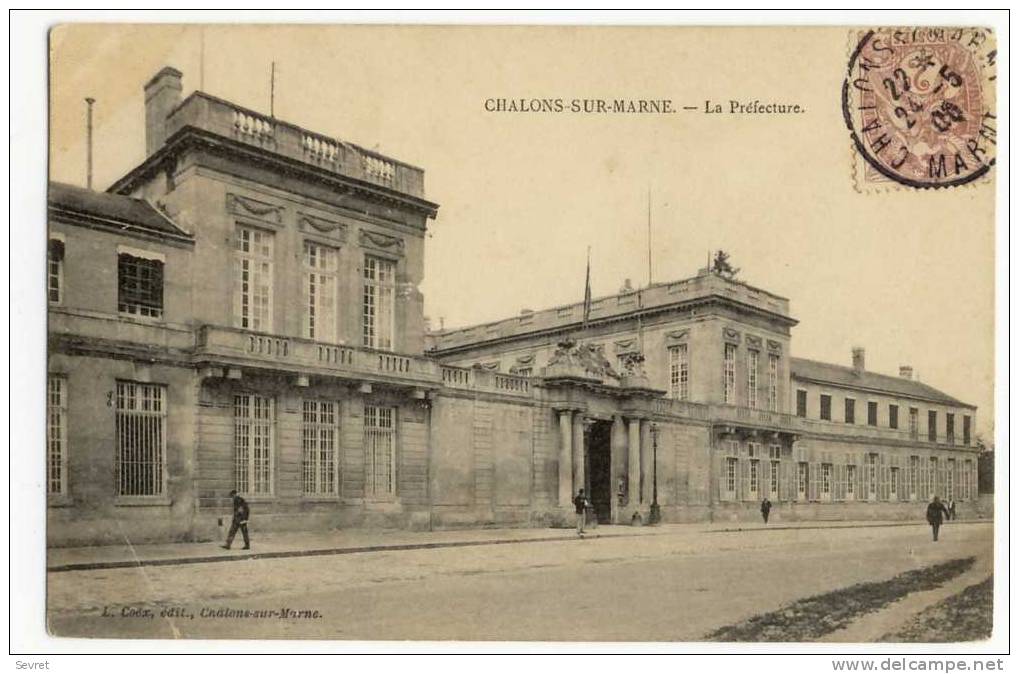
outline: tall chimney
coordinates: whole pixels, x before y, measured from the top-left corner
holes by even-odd
[[[86,137],[87,167],[86,186],[90,191],[93,187],[93,106],[95,102],[95,98],[87,97],[85,101],[87,105],[86,126]]]
[[[852,347],[852,363],[854,371],[859,372],[865,371],[865,349],[862,347]]]
[[[150,156],[160,149],[166,140],[166,119],[169,114],[182,100],[182,73],[178,70],[168,66],[163,68],[144,86],[146,115],[146,157]]]
[[[905,379],[912,380],[913,378],[913,367],[906,365],[900,365],[899,369],[899,373],[900,377]]]

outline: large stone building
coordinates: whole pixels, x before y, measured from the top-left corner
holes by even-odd
[[[861,351],[852,369],[791,358],[788,301],[708,270],[693,278],[598,299],[584,322],[582,304],[556,308],[469,329],[426,334],[421,292],[425,230],[439,207],[424,197],[423,170],[351,144],[308,131],[197,91],[183,99],[181,73],[166,67],[144,86],[147,158],[103,193],[52,183],[49,200],[49,349],[47,475],[50,544],[214,538],[235,487],[253,504],[253,530],[356,526],[431,527],[561,523],[569,518],[571,496],[584,485],[602,522],[647,521],[654,502],[665,521],[752,516],[761,497],[770,496],[779,518],[916,516],[917,504],[936,492],[962,501],[975,498],[974,408],[911,379],[867,372]]]

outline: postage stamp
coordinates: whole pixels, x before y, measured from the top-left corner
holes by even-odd
[[[920,27],[916,28],[883,28],[853,31],[850,39],[852,49],[842,90],[843,114],[853,142],[857,189],[894,185],[916,188],[938,188],[960,186],[988,175],[996,161],[995,66],[997,53],[994,33],[988,29]]]

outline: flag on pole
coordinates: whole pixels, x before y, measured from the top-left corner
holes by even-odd
[[[587,257],[587,263],[583,311],[583,326],[586,327],[589,321],[592,297],[591,296],[590,269],[590,246],[588,246]]]

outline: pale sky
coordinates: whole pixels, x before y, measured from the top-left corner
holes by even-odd
[[[746,282],[789,298],[794,318],[792,355],[849,365],[852,345],[866,347],[868,369],[893,375],[907,363],[921,380],[978,407],[978,432],[993,429],[993,184],[934,191],[888,189],[863,194],[854,189],[853,150],[841,117],[840,88],[850,49],[847,28],[740,29],[452,28],[209,26],[205,32],[204,91],[267,114],[270,62],[277,61],[276,116],[312,130],[363,145],[425,169],[426,197],[441,204],[426,245],[425,309],[435,325],[459,326],[582,299],[586,248],[591,245],[593,294],[615,293],[627,276],[637,284],[647,283],[647,189],[652,191],[653,278],[657,282],[689,277],[704,265],[709,249],[726,249]],[[84,97],[95,96],[95,186],[102,189],[144,159],[144,83],[164,64],[183,70],[185,95],[201,86],[201,28],[189,26],[77,26],[52,33],[52,178],[84,184]],[[486,113],[485,99],[500,98],[663,98],[699,109],[658,116]],[[706,99],[728,105],[728,100],[798,103],[807,110],[801,115],[704,115]]]

